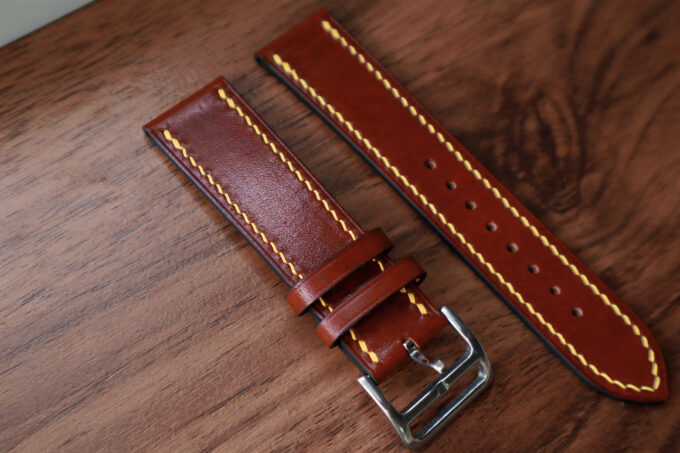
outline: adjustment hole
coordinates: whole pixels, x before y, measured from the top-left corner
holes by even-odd
[[[455,182],[451,181],[447,181],[446,183],[446,187],[450,190],[452,190],[456,188],[456,186]]]
[[[550,292],[554,295],[556,295],[560,294],[561,290],[560,289],[558,286],[554,286],[550,288]]]
[[[425,165],[428,169],[432,169],[436,168],[436,163],[433,159],[429,159],[425,161]]]
[[[497,224],[494,222],[488,222],[486,225],[486,229],[489,231],[496,231],[498,228]]]
[[[572,315],[576,317],[580,317],[583,315],[583,311],[582,309],[577,307],[577,308],[572,309]]]
[[[528,267],[529,272],[533,274],[537,274],[539,272],[539,268],[537,265],[533,265],[533,264]],[[552,293],[554,294],[558,294],[559,292],[559,288],[555,287],[554,286],[551,290]],[[556,289],[557,292],[553,292],[553,289]]]
[[[519,247],[514,243],[509,243],[507,246],[507,250],[512,253],[513,253],[517,252]]]
[[[465,204],[465,205],[468,210],[475,210],[477,206],[475,202],[473,201],[467,201]]]

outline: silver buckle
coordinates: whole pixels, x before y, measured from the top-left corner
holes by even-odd
[[[414,450],[423,446],[489,385],[492,378],[492,371],[487,355],[479,342],[462,320],[449,307],[442,307],[441,312],[451,326],[460,335],[467,345],[466,353],[448,369],[440,360],[432,361],[423,354],[410,339],[404,341],[404,346],[413,360],[422,365],[431,367],[439,373],[439,377],[401,411],[397,411],[370,377],[363,375],[357,380],[386,415],[406,446]],[[447,392],[452,385],[474,366],[478,367],[477,377],[462,392],[454,397],[433,419],[429,421],[415,434],[411,431],[411,424],[432,404]]]

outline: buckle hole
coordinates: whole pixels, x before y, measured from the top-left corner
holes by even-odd
[[[496,231],[498,228],[497,224],[494,222],[488,222],[486,225],[486,229],[489,231]]]
[[[576,317],[580,317],[583,315],[583,311],[582,309],[577,307],[577,308],[572,309],[572,315]]]
[[[518,247],[517,244],[513,243],[509,243],[507,246],[507,250],[512,253],[514,253],[518,251]]]
[[[449,181],[446,182],[446,187],[450,190],[452,190],[456,188],[456,186],[455,182],[449,180]]]
[[[436,163],[433,159],[429,159],[425,161],[425,165],[428,169],[432,169],[436,168]]]
[[[556,295],[560,294],[561,290],[558,286],[553,286],[550,288],[550,292],[554,295]]]
[[[475,202],[473,201],[467,201],[465,204],[465,205],[468,210],[475,210],[477,206]]]
[[[533,264],[528,267],[529,272],[533,274],[537,274],[539,272],[539,268],[537,265]],[[553,290],[551,287],[551,293],[552,291],[554,295],[555,294],[559,293],[559,288],[555,287],[552,288],[557,289],[557,293],[553,292]]]

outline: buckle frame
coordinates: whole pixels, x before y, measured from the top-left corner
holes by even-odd
[[[486,353],[477,339],[462,320],[449,308],[445,306],[440,310],[450,325],[466,343],[467,349],[464,355],[448,368],[439,360],[431,361],[420,352],[411,340],[404,341],[404,346],[413,360],[422,365],[431,367],[441,375],[401,411],[396,410],[369,376],[363,375],[357,380],[385,414],[407,448],[416,449],[422,447],[488,386],[492,378],[492,369]],[[412,432],[411,425],[429,406],[449,391],[450,387],[474,366],[478,368],[477,376],[462,392],[457,395],[416,433]]]

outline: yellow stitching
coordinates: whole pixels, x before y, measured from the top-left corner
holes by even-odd
[[[414,295],[411,291],[407,291],[405,287],[404,287],[399,290],[403,293],[406,293],[408,298],[409,302],[417,307],[419,311],[422,315],[426,315],[428,312],[426,307],[422,303],[418,303]],[[381,260],[375,257],[372,261],[376,262],[379,267],[381,272],[385,272],[385,267]]]
[[[232,202],[228,194],[224,192],[221,186],[215,183],[211,174],[205,172],[202,166],[198,165],[192,157],[188,157],[193,167],[198,167],[201,173],[207,180],[209,184],[216,187],[218,191],[225,199],[229,205],[233,207],[236,211],[253,230],[254,232],[262,237],[265,243],[269,244],[272,249],[280,258],[284,264],[288,265],[294,275],[301,279],[302,275],[297,271],[295,267],[285,256],[283,252],[279,251],[274,243],[267,239],[265,234],[257,229],[256,224],[249,219],[246,213],[242,212],[236,203]],[[173,146],[176,150],[181,151],[183,156],[188,156],[188,153],[186,149],[178,140],[174,139],[171,133],[167,129],[163,131],[164,136]]]
[[[562,334],[555,331],[553,326],[546,322],[542,315],[534,309],[531,303],[524,300],[523,296],[498,272],[493,269],[481,253],[475,251],[473,247],[460,232],[456,232],[454,225],[447,221],[444,215],[438,211],[434,205],[428,202],[425,196],[419,193],[416,187],[375,147],[365,137],[362,142],[368,150],[372,151],[376,156],[389,169],[419,198],[424,205],[428,206],[433,213],[470,251],[508,290],[542,324],[575,356],[583,363],[586,359],[577,352],[573,345],[565,340]],[[658,368],[654,359],[653,351],[648,347],[648,342],[645,336],[633,329],[633,333],[640,337],[641,343],[648,352],[648,360],[652,365],[652,374],[655,378],[652,388],[645,386],[638,387],[632,384],[625,384],[618,380],[613,379],[604,372],[601,372],[589,364],[589,368],[597,375],[611,383],[623,389],[632,389],[636,391],[655,391],[659,386]],[[428,124],[423,115],[418,113],[414,106],[410,105],[405,97],[399,94],[402,105],[424,125]],[[449,141],[445,141],[445,146],[449,152],[453,150],[457,160],[462,161],[467,170],[474,173],[471,163],[462,156],[459,152],[454,150],[453,146]],[[518,212],[514,207],[510,207],[511,212],[537,237],[542,236],[538,231],[524,216],[520,216]],[[484,186],[491,190],[495,197],[501,200],[504,205],[510,206],[509,202],[486,178],[482,178]],[[288,63],[283,61],[276,53],[273,57],[275,63],[283,68],[284,72],[289,73],[293,70]],[[604,294],[600,293],[599,297],[620,317],[620,311],[616,305],[612,304]],[[325,19],[322,23],[322,27],[334,37],[333,31],[338,32]],[[337,110],[325,101],[325,107],[331,114],[336,116]],[[357,58],[363,66],[366,61],[362,54],[357,52]],[[575,266],[569,264],[569,268],[580,277],[581,274]],[[561,255],[553,245],[550,249],[554,255]],[[566,257],[561,256],[560,261],[569,263]],[[355,136],[360,131],[353,125]],[[369,72],[373,72],[373,67],[365,66]],[[302,80],[296,72],[296,80]],[[317,95],[311,98],[315,100],[321,95]],[[586,283],[587,279],[582,281]]]
[[[229,108],[236,110],[240,117],[245,117],[246,122],[250,128],[254,130],[264,143],[269,145],[271,149],[281,160],[289,171],[295,175],[297,179],[304,183],[305,188],[321,203],[326,211],[330,213],[332,217],[353,240],[356,240],[356,236],[352,229],[349,228],[344,220],[339,219],[337,213],[312,185],[310,181],[303,178],[299,170],[295,169],[291,161],[287,159],[283,153],[279,151],[274,143],[270,141],[265,132],[264,132],[254,124],[248,115],[244,115],[241,109],[236,104],[233,99],[227,96],[226,92],[222,89],[218,89],[218,94],[221,99],[224,100]],[[361,350],[369,356],[373,363],[378,363],[380,360],[376,353],[370,350],[364,340],[358,339],[352,328],[350,333],[353,340],[357,342]],[[278,251],[274,243],[270,243],[272,247],[284,262],[294,269],[293,264],[286,259],[282,252]],[[320,298],[320,303],[332,313],[333,307]],[[298,278],[302,279],[303,275],[293,271]],[[242,214],[248,223],[250,223],[244,213]],[[260,233],[264,239],[264,234]]]

